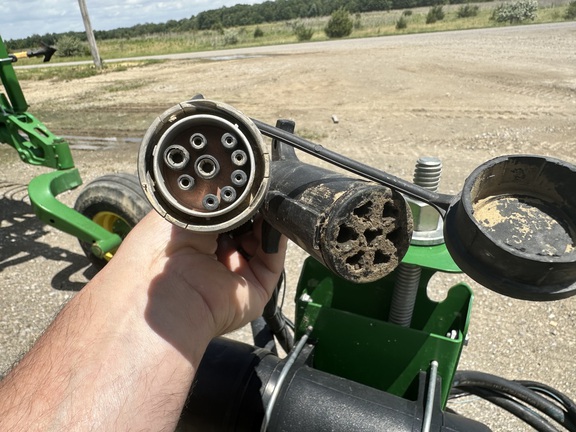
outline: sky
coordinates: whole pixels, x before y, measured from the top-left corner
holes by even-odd
[[[166,0],[162,1],[152,0],[85,0],[88,10],[93,30],[107,30],[147,23],[161,23],[172,19],[177,20],[190,17],[206,10],[214,9],[224,6],[232,6],[239,3],[246,4],[260,3],[265,0]],[[80,11],[78,0],[0,0],[0,34],[4,40],[24,38],[36,34],[43,35],[47,33],[63,33],[69,31],[85,31]]]

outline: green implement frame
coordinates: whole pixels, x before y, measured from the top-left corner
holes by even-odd
[[[6,94],[0,92],[0,142],[12,146],[18,153],[24,163],[56,169],[55,171],[39,175],[29,183],[28,192],[33,210],[42,221],[85,242],[92,244],[92,253],[99,258],[105,258],[121,244],[121,237],[108,231],[101,226],[56,199],[57,195],[77,187],[83,183],[74,163],[69,145],[66,141],[52,134],[44,124],[28,112],[28,105],[12,65],[18,58],[9,54],[2,39],[0,37],[0,79]]]
[[[364,384],[410,400],[416,400],[418,393],[418,379],[421,371],[427,371],[432,361],[438,362],[438,375],[442,378],[441,399],[445,407],[467,334],[473,297],[471,289],[465,284],[459,284],[451,288],[443,302],[434,302],[427,297],[427,286],[435,272],[457,273],[461,272],[451,258],[444,244],[433,246],[411,246],[403,262],[421,267],[422,271],[415,303],[412,323],[407,328],[388,321],[397,271],[376,282],[364,284],[354,284],[334,275],[311,257],[306,260],[299,280],[296,297],[296,330],[298,339],[309,326],[313,328],[310,338],[316,341],[313,359],[314,368]]]

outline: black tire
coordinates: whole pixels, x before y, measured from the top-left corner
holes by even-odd
[[[119,234],[122,238],[152,209],[146,198],[137,177],[131,174],[123,173],[104,175],[103,176],[87,184],[79,195],[74,206],[75,210],[102,226],[109,231]],[[80,239],[79,243],[90,262],[99,269],[105,266],[109,259],[98,258],[91,251],[91,244]]]

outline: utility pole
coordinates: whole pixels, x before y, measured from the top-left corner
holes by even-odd
[[[82,16],[87,36],[87,38],[96,69],[101,70],[103,66],[102,61],[99,54],[96,42],[93,31],[88,14],[86,5],[85,0],[78,0],[80,9]]]

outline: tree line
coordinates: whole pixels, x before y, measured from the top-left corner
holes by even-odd
[[[191,17],[178,20],[170,20],[164,23],[148,23],[111,30],[94,30],[96,40],[136,38],[151,34],[184,32],[198,30],[220,29],[224,28],[251,25],[256,25],[268,22],[285,21],[330,15],[335,11],[343,8],[352,13],[358,13],[376,11],[384,11],[394,9],[407,9],[415,7],[438,5],[439,0],[293,0],[269,0],[262,3],[251,5],[242,4],[205,11]],[[40,45],[41,41],[54,46],[61,35],[72,36],[84,41],[87,35],[83,32],[67,32],[65,33],[48,33],[44,35],[35,34],[26,38],[6,40],[6,44],[11,50],[24,49]],[[450,3],[463,3],[467,0],[449,0]]]

